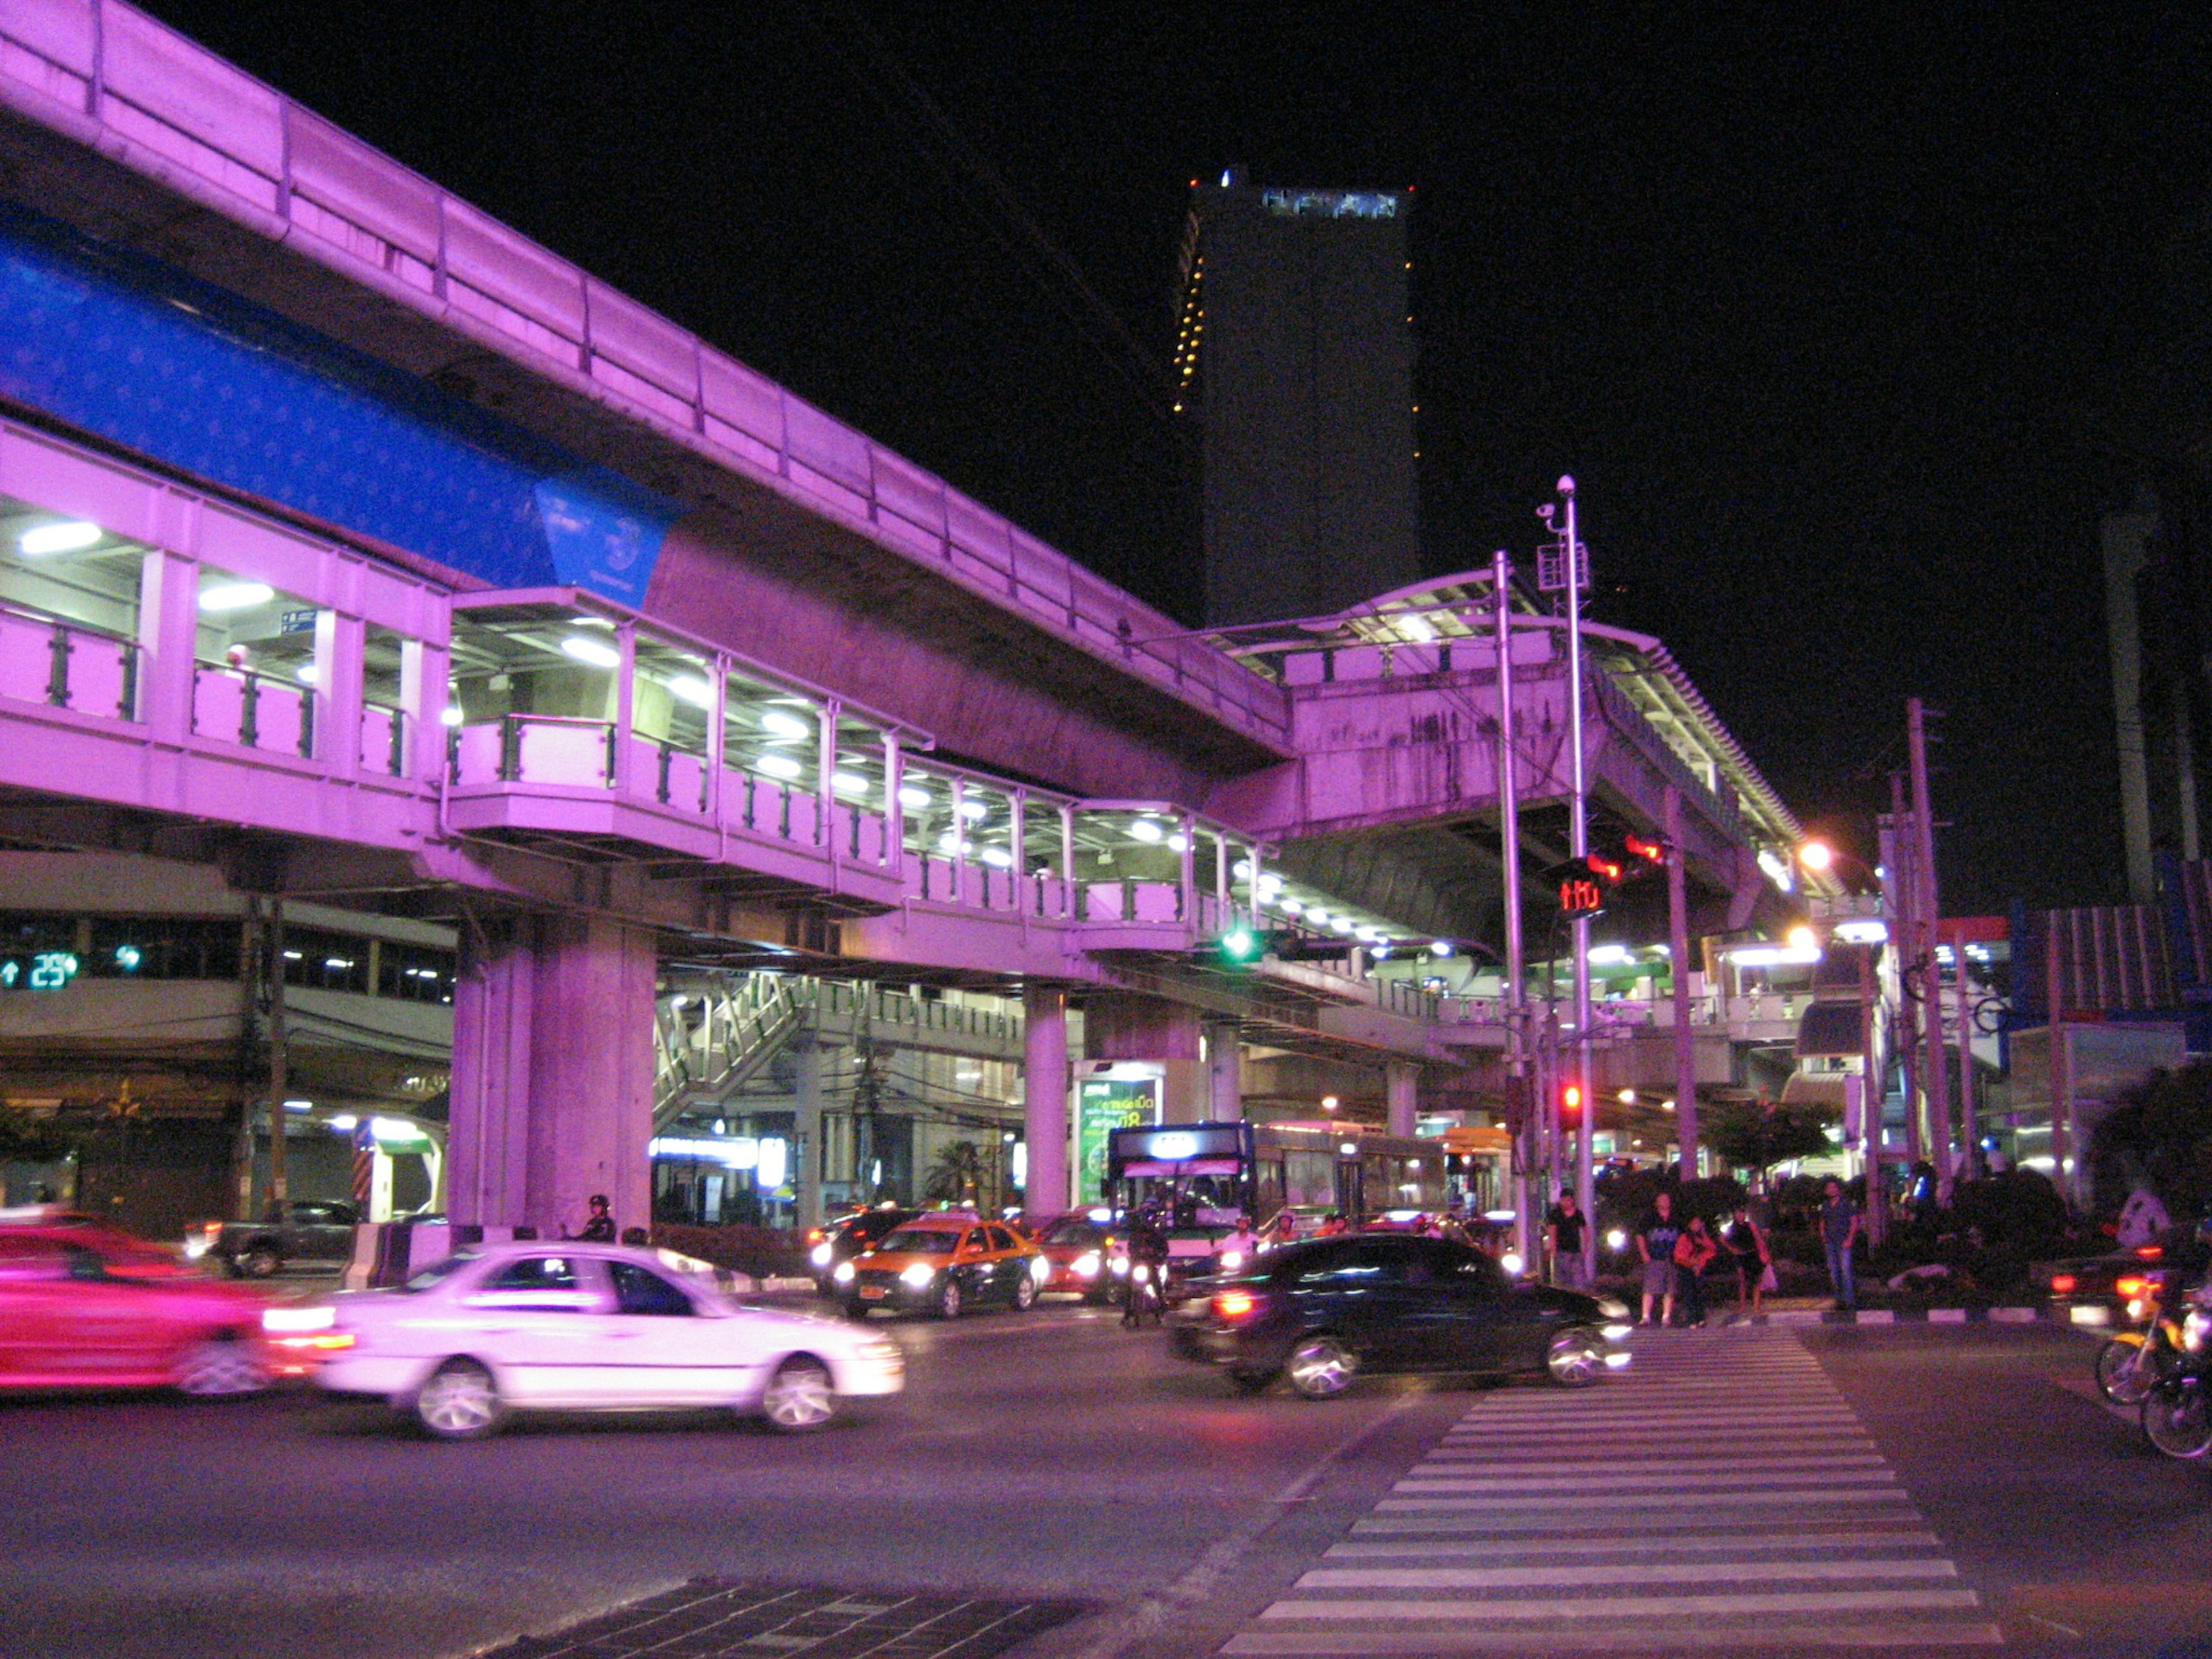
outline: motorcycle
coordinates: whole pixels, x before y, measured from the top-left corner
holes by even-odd
[[[2115,1288],[2133,1297],[2126,1305],[2130,1317],[2141,1322],[2141,1328],[2116,1333],[2099,1346],[2093,1370],[2101,1395],[2113,1404],[2139,1407],[2153,1388],[2179,1364],[2181,1353],[2182,1316],[2175,1304],[2173,1275],[2155,1273],[2138,1279],[2122,1279]]]
[[[2152,1445],[2165,1455],[2184,1460],[2198,1459],[2212,1449],[2212,1313],[2203,1304],[2208,1291],[2199,1289],[2180,1323],[2178,1337],[2179,1352],[2170,1369],[2154,1383],[2142,1402],[2142,1429]]]

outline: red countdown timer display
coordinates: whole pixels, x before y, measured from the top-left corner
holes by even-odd
[[[1621,879],[1622,867],[1619,863],[1595,855],[1568,860],[1546,872],[1547,879],[1557,887],[1561,914],[1571,918],[1595,917],[1604,910],[1611,888]]]

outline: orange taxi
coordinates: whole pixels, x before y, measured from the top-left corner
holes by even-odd
[[[1025,1310],[1033,1304],[1051,1268],[1044,1255],[1025,1235],[1007,1223],[983,1220],[971,1213],[944,1212],[921,1214],[892,1230],[860,1254],[834,1266],[832,1286],[847,1315],[861,1318],[875,1309],[927,1311],[939,1317],[955,1318],[970,1306],[997,1303]]]

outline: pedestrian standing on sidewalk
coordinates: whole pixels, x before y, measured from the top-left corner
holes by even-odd
[[[1852,1251],[1860,1230],[1862,1218],[1859,1207],[1844,1194],[1838,1179],[1829,1177],[1823,1186],[1824,1199],[1819,1212],[1819,1225],[1826,1252],[1826,1262],[1838,1310],[1851,1310],[1856,1304]]]
[[[1685,1327],[1696,1328],[1705,1326],[1707,1318],[1704,1284],[1704,1273],[1717,1256],[1718,1248],[1702,1215],[1692,1214],[1686,1219],[1674,1245],[1673,1255],[1684,1306]]]
[[[605,1194],[595,1194],[589,1200],[590,1215],[579,1238],[586,1242],[614,1243],[617,1237],[617,1225],[611,1214],[609,1200]]]
[[[1735,1316],[1742,1317],[1748,1288],[1750,1317],[1756,1319],[1761,1316],[1764,1291],[1775,1287],[1771,1247],[1765,1231],[1747,1206],[1738,1206],[1730,1222],[1722,1233],[1720,1240],[1731,1255],[1736,1278]]]
[[[1552,1282],[1561,1288],[1587,1290],[1589,1277],[1584,1270],[1583,1244],[1587,1220],[1579,1211],[1572,1189],[1562,1189],[1558,1201],[1546,1216],[1546,1243],[1552,1263]]]
[[[1674,1219],[1672,1194],[1662,1190],[1655,1198],[1653,1206],[1638,1224],[1635,1239],[1643,1267],[1642,1323],[1652,1325],[1655,1300],[1661,1305],[1660,1324],[1671,1324],[1676,1291],[1676,1270],[1674,1260],[1674,1246],[1680,1235],[1680,1224]]]

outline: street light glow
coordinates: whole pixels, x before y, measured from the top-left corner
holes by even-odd
[[[1818,873],[1826,872],[1832,866],[1835,857],[1834,850],[1824,842],[1814,840],[1807,842],[1798,849],[1798,860],[1807,870]]]

